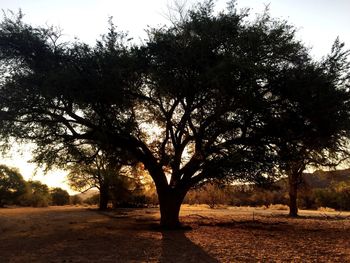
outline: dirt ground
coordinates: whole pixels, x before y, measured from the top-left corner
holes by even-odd
[[[203,206],[182,206],[181,221],[192,228],[188,230],[160,231],[157,224],[159,219],[158,209],[120,209],[116,211],[100,212],[92,208],[66,206],[65,207],[31,208],[8,208],[0,209],[0,262],[157,262],[298,262],[350,262],[350,213],[323,213],[315,211],[301,211],[301,217],[296,219],[286,218],[286,211],[268,210],[253,208],[208,209]]]

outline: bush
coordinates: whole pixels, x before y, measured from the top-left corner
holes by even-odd
[[[84,200],[84,203],[90,205],[95,205],[99,204],[100,195],[99,194],[95,194],[90,197]]]
[[[60,206],[69,204],[70,198],[70,197],[67,191],[57,187],[58,188],[54,188],[50,191],[51,203],[53,205],[55,205]]]
[[[30,205],[34,207],[47,207],[49,204],[49,199],[41,195],[35,194],[36,195],[32,195],[30,201]]]
[[[78,195],[72,195],[74,196],[70,196],[69,204],[70,203],[72,205],[79,205],[83,203],[83,202],[82,198]]]
[[[19,204],[25,206],[41,207],[45,207],[49,205],[50,201],[50,196],[49,189],[47,185],[43,184],[39,181],[28,181],[28,183],[27,188],[25,193],[19,197]]]
[[[339,210],[350,210],[350,186],[337,185],[337,187],[333,187],[329,189],[316,189],[314,192],[315,197],[317,206],[320,207],[326,207],[333,208]]]
[[[221,205],[225,205],[229,204],[229,194],[226,187],[220,186],[217,184],[212,182],[206,184],[202,187],[199,189],[194,189],[188,192],[184,200],[184,203],[191,204],[191,205],[196,204],[206,204],[211,208],[215,208],[220,206]]]
[[[228,200],[226,192],[224,187],[220,187],[219,185],[214,183],[210,183],[210,184],[205,185],[204,189],[202,192],[202,197],[203,203],[204,203],[208,204],[211,209],[215,208],[219,206],[219,205],[223,205],[228,203]]]

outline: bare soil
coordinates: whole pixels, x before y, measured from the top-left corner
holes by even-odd
[[[0,262],[157,262],[298,262],[350,262],[350,213],[337,213],[310,211],[301,211],[301,217],[294,219],[287,218],[285,211],[251,208],[208,209],[204,206],[183,206],[181,212],[181,221],[192,228],[186,230],[162,231],[158,228],[159,213],[157,208],[137,209],[121,209],[114,211],[100,212],[93,208],[67,206],[65,207],[32,208],[0,208]]]

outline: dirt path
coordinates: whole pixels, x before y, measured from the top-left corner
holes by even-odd
[[[94,210],[76,207],[20,208],[0,209],[0,262],[137,262],[350,262],[350,220],[333,218],[311,213],[305,218],[290,220],[278,211],[259,211],[248,209],[228,209],[212,210],[185,206],[182,210],[182,221],[191,226],[193,230],[187,231],[168,231],[162,232],[156,227],[159,218],[158,209],[123,209],[113,212],[100,213]]]

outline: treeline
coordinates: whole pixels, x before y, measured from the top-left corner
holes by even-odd
[[[107,207],[108,208],[116,209],[117,208],[136,208],[155,207],[159,205],[157,195],[155,189],[148,190],[144,189],[142,191],[135,193],[130,192],[121,196],[117,198],[111,192]],[[70,197],[70,204],[73,205],[81,205],[79,204],[88,205],[97,205],[99,208],[100,200],[100,192],[91,190],[90,195],[86,196],[82,194],[78,194]]]
[[[246,184],[226,185],[221,182],[217,183],[213,182],[207,183],[200,186],[189,191],[185,198],[184,203],[192,205],[201,204],[207,204],[211,209],[223,206],[251,206],[253,207],[264,206],[268,207],[272,205],[281,209],[288,209],[289,201],[288,193],[289,189],[287,178],[283,178],[274,183],[264,188],[253,184]],[[338,210],[350,210],[350,170],[329,171],[317,171],[312,174],[305,173],[299,186],[300,190],[298,197],[298,207],[305,209],[318,209],[323,207],[332,208]],[[115,208],[120,207],[145,207],[158,205],[158,201],[155,188],[148,182],[136,191],[131,191],[129,186],[125,183],[123,187],[117,188],[111,187],[109,193],[109,207]],[[96,190],[88,196],[82,196],[79,202],[91,205],[98,205],[100,200],[100,195]]]
[[[289,203],[288,189],[288,180],[284,178],[265,188],[252,184],[236,184],[236,185],[211,182],[202,185],[189,191],[186,196],[184,202],[191,205],[198,204],[206,204],[211,208],[221,207],[221,205],[238,206],[260,206],[283,205],[287,207]],[[11,205],[41,207],[45,207],[49,205],[65,205],[69,204],[76,205],[82,204],[93,205],[100,205],[100,192],[92,190],[84,194],[70,196],[67,191],[60,188],[50,188],[39,181],[25,181],[17,169],[8,167],[4,165],[0,165],[0,207]],[[317,171],[312,174],[305,173],[299,187],[300,191],[298,198],[298,206],[303,209],[317,209],[321,207],[326,207],[338,210],[350,210],[350,169],[346,170],[324,172],[326,171]],[[128,180],[119,176],[115,182],[110,181],[108,193],[108,206],[112,208],[125,207],[145,207],[158,205],[158,200],[155,187],[151,181],[147,180],[147,176],[143,174],[145,178],[142,182],[136,181],[135,177],[127,177]]]
[[[45,184],[44,184],[39,181],[26,181],[17,169],[8,167],[4,165],[0,165],[0,207],[12,205],[26,206],[41,207],[45,207],[49,205],[66,205],[70,203],[70,197],[67,191],[57,187],[55,188],[50,188]]]
[[[289,199],[288,192],[289,188],[287,179],[285,178],[278,181],[267,189],[252,184],[226,185],[211,183],[206,184],[202,187],[191,190],[185,198],[184,203],[193,204],[206,204],[213,208],[221,205],[242,206],[267,206],[281,204],[287,207],[289,203]],[[317,171],[312,174],[304,174],[299,187],[300,189],[297,202],[299,207],[303,209],[317,209],[323,207],[332,208],[338,210],[350,210],[350,170],[342,170],[329,172]]]

